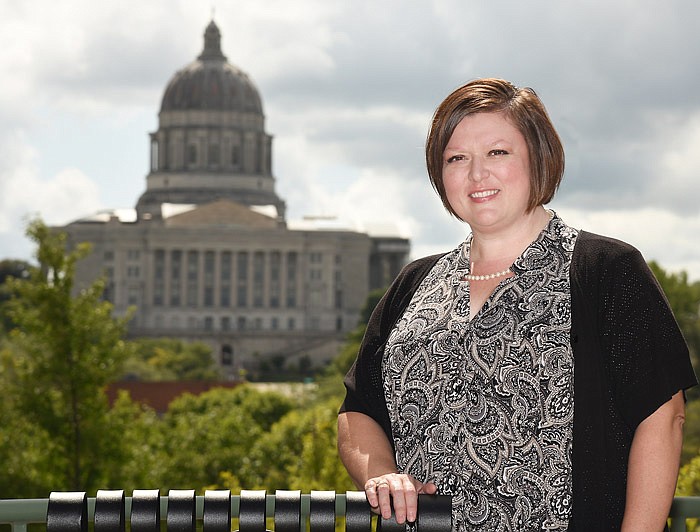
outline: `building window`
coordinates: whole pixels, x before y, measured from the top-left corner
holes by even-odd
[[[188,147],[187,161],[190,166],[195,166],[197,163],[197,146],[194,144],[190,144]]]
[[[212,251],[207,251],[204,255],[204,307],[210,307],[214,306],[214,279],[215,253]]]
[[[157,140],[153,139],[151,142],[151,171],[157,171],[159,166],[159,146]]]
[[[139,286],[129,286],[127,293],[127,305],[139,305],[140,301],[140,296],[142,291]]]
[[[290,317],[287,321],[287,329],[290,330],[294,330],[296,326],[295,318]]]
[[[204,319],[204,330],[207,331],[212,331],[213,329],[213,325],[214,321],[213,317],[207,315]]]
[[[127,250],[127,260],[132,261],[136,261],[140,259],[140,250],[138,249],[131,249]]]
[[[104,261],[110,261],[114,260],[114,251],[112,250],[105,250],[103,256]]]
[[[263,252],[255,252],[253,259],[253,306],[257,308],[263,307],[264,299],[265,256]]]
[[[237,329],[240,330],[245,330],[247,325],[246,323],[246,319],[244,316],[240,316],[237,320]]]
[[[286,307],[291,308],[295,308],[297,305],[297,283],[298,257],[296,252],[289,252],[287,255],[287,272],[286,295]]]
[[[105,281],[105,288],[102,294],[102,299],[105,301],[114,302],[115,291],[114,272],[114,267],[106,267],[104,271]]]
[[[239,145],[234,145],[232,146],[231,155],[231,165],[237,168],[240,167],[241,163],[241,149]]]
[[[220,286],[219,303],[221,307],[230,307],[231,301],[231,269],[232,263],[231,256],[231,252],[222,252],[220,259]]]
[[[196,251],[189,251],[187,254],[187,288],[186,297],[187,299],[186,304],[191,307],[196,307],[198,304],[198,297],[199,285],[198,281],[199,271],[199,253]]]
[[[231,322],[230,317],[226,316],[222,317],[221,316],[220,326],[222,331],[229,331],[231,328]]]
[[[165,262],[165,250],[156,250],[154,254],[154,279],[153,306],[162,306],[164,303],[164,292]]]
[[[130,278],[134,279],[135,278],[139,278],[140,274],[140,268],[139,266],[135,266],[129,265],[131,266],[127,266],[127,277]]]
[[[208,166],[213,167],[220,165],[220,152],[218,144],[211,144],[208,148]]]
[[[170,271],[170,306],[177,307],[181,306],[181,282],[182,260],[182,250],[171,250]]]
[[[341,270],[336,270],[334,274],[335,300],[335,309],[341,309],[343,305],[342,275]],[[338,258],[338,256],[335,257]]]
[[[248,252],[239,252],[237,255],[237,307],[246,307],[248,303],[247,293],[248,293]]]
[[[308,300],[309,306],[316,308],[323,306],[323,294],[322,290],[316,287],[309,290],[309,298]]]
[[[280,284],[281,268],[281,253],[276,251],[270,254],[270,287],[269,304],[271,308],[278,308],[280,305],[280,297],[281,288]]]
[[[343,307],[343,293],[342,289],[338,288],[336,288],[335,293],[335,308],[338,309],[342,309]]]
[[[223,344],[221,351],[221,366],[229,366],[233,365],[233,350],[231,345]]]
[[[270,326],[272,330],[278,330],[279,326],[279,319],[276,317],[272,317],[271,319]]]

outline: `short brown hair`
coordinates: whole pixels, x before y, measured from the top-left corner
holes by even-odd
[[[443,153],[455,129],[462,119],[471,114],[490,112],[502,112],[505,116],[522,134],[528,147],[530,170],[530,196],[528,204],[528,212],[539,205],[548,203],[554,195],[564,174],[565,158],[562,143],[551,121],[543,104],[532,88],[518,88],[506,80],[487,78],[472,81],[453,91],[438,107],[434,113],[426,144],[426,160],[428,173],[433,186],[438,193],[446,209],[453,215],[457,217],[447,198],[443,181]]]

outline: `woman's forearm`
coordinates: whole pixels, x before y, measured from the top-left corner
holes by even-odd
[[[346,412],[340,414],[338,418],[338,450],[340,458],[356,486],[363,489],[367,480],[384,474],[396,472],[396,465],[392,447],[381,427],[370,417],[357,412]]]
[[[682,428],[684,420],[684,400],[682,392],[679,392],[642,422],[636,429],[630,452],[627,480],[626,506],[621,532],[657,532],[663,530],[673,499],[678,473],[682,443]]]

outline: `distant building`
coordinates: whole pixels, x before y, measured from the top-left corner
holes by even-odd
[[[78,265],[77,282],[84,285],[105,274],[108,281],[105,297],[114,303],[116,314],[123,315],[131,305],[137,309],[129,330],[132,336],[161,336],[204,341],[212,345],[222,369],[234,378],[242,368],[254,369],[261,361],[285,359],[285,365],[297,365],[301,358],[318,366],[335,355],[347,332],[356,326],[359,313],[370,289],[387,286],[407,260],[411,243],[397,234],[370,235],[330,219],[312,218],[296,223],[286,221],[285,202],[277,195],[271,166],[272,138],[265,130],[262,102],[256,87],[246,74],[228,62],[222,52],[220,31],[212,21],[205,30],[204,49],[197,59],[175,74],[167,85],[160,110],[158,130],[150,135],[151,164],[146,187],[134,210],[101,212],[62,227],[72,243],[92,242],[92,254]]]

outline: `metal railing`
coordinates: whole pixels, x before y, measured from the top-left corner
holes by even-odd
[[[312,532],[334,531],[337,524],[343,525],[348,532],[371,530],[372,520],[381,520],[382,530],[386,532],[404,530],[393,519],[382,520],[371,513],[363,492],[347,492],[341,495],[331,491],[313,491],[309,494],[303,494],[298,491],[276,491],[274,495],[261,491],[242,491],[238,496],[224,490],[209,491],[203,496],[195,496],[194,490],[173,490],[161,497],[158,490],[135,490],[130,498],[120,490],[102,490],[94,497],[86,497],[84,493],[53,493],[49,499],[12,499],[0,500],[0,525],[10,525],[12,532],[26,532],[30,524],[44,524],[49,532],[85,532],[91,523],[95,532],[122,532],[128,520],[131,532],[160,532],[162,522],[166,525],[168,532],[190,532],[196,529],[206,532],[230,532],[232,524],[240,531],[263,532],[271,521],[276,532],[296,532],[310,528]],[[420,495],[416,527],[421,532],[448,532],[451,527],[450,497]],[[669,516],[671,532],[689,531],[687,519],[700,520],[700,497],[675,497]]]
[[[55,492],[47,499],[0,500],[0,524],[10,524],[12,532],[27,532],[28,525],[45,523],[47,532],[124,532],[128,521],[130,532],[160,532],[164,523],[168,532],[230,532],[234,528],[243,532],[265,532],[269,524],[277,532],[335,532],[337,525],[349,532],[370,532],[373,528],[373,521],[380,521],[382,532],[405,531],[405,525],[398,525],[393,517],[387,520],[372,514],[363,491],[357,491],[338,494],[333,491],[312,491],[308,494],[290,490],[277,490],[274,495],[259,490],[242,490],[240,495],[233,495],[227,490],[206,491],[204,496],[196,496],[194,490],[170,490],[167,496],[160,496],[159,490],[134,490],[132,497],[125,497],[123,490],[99,490],[96,497],[87,497],[84,492]],[[416,532],[451,532],[451,497],[420,494],[418,500],[418,512],[415,526]]]

